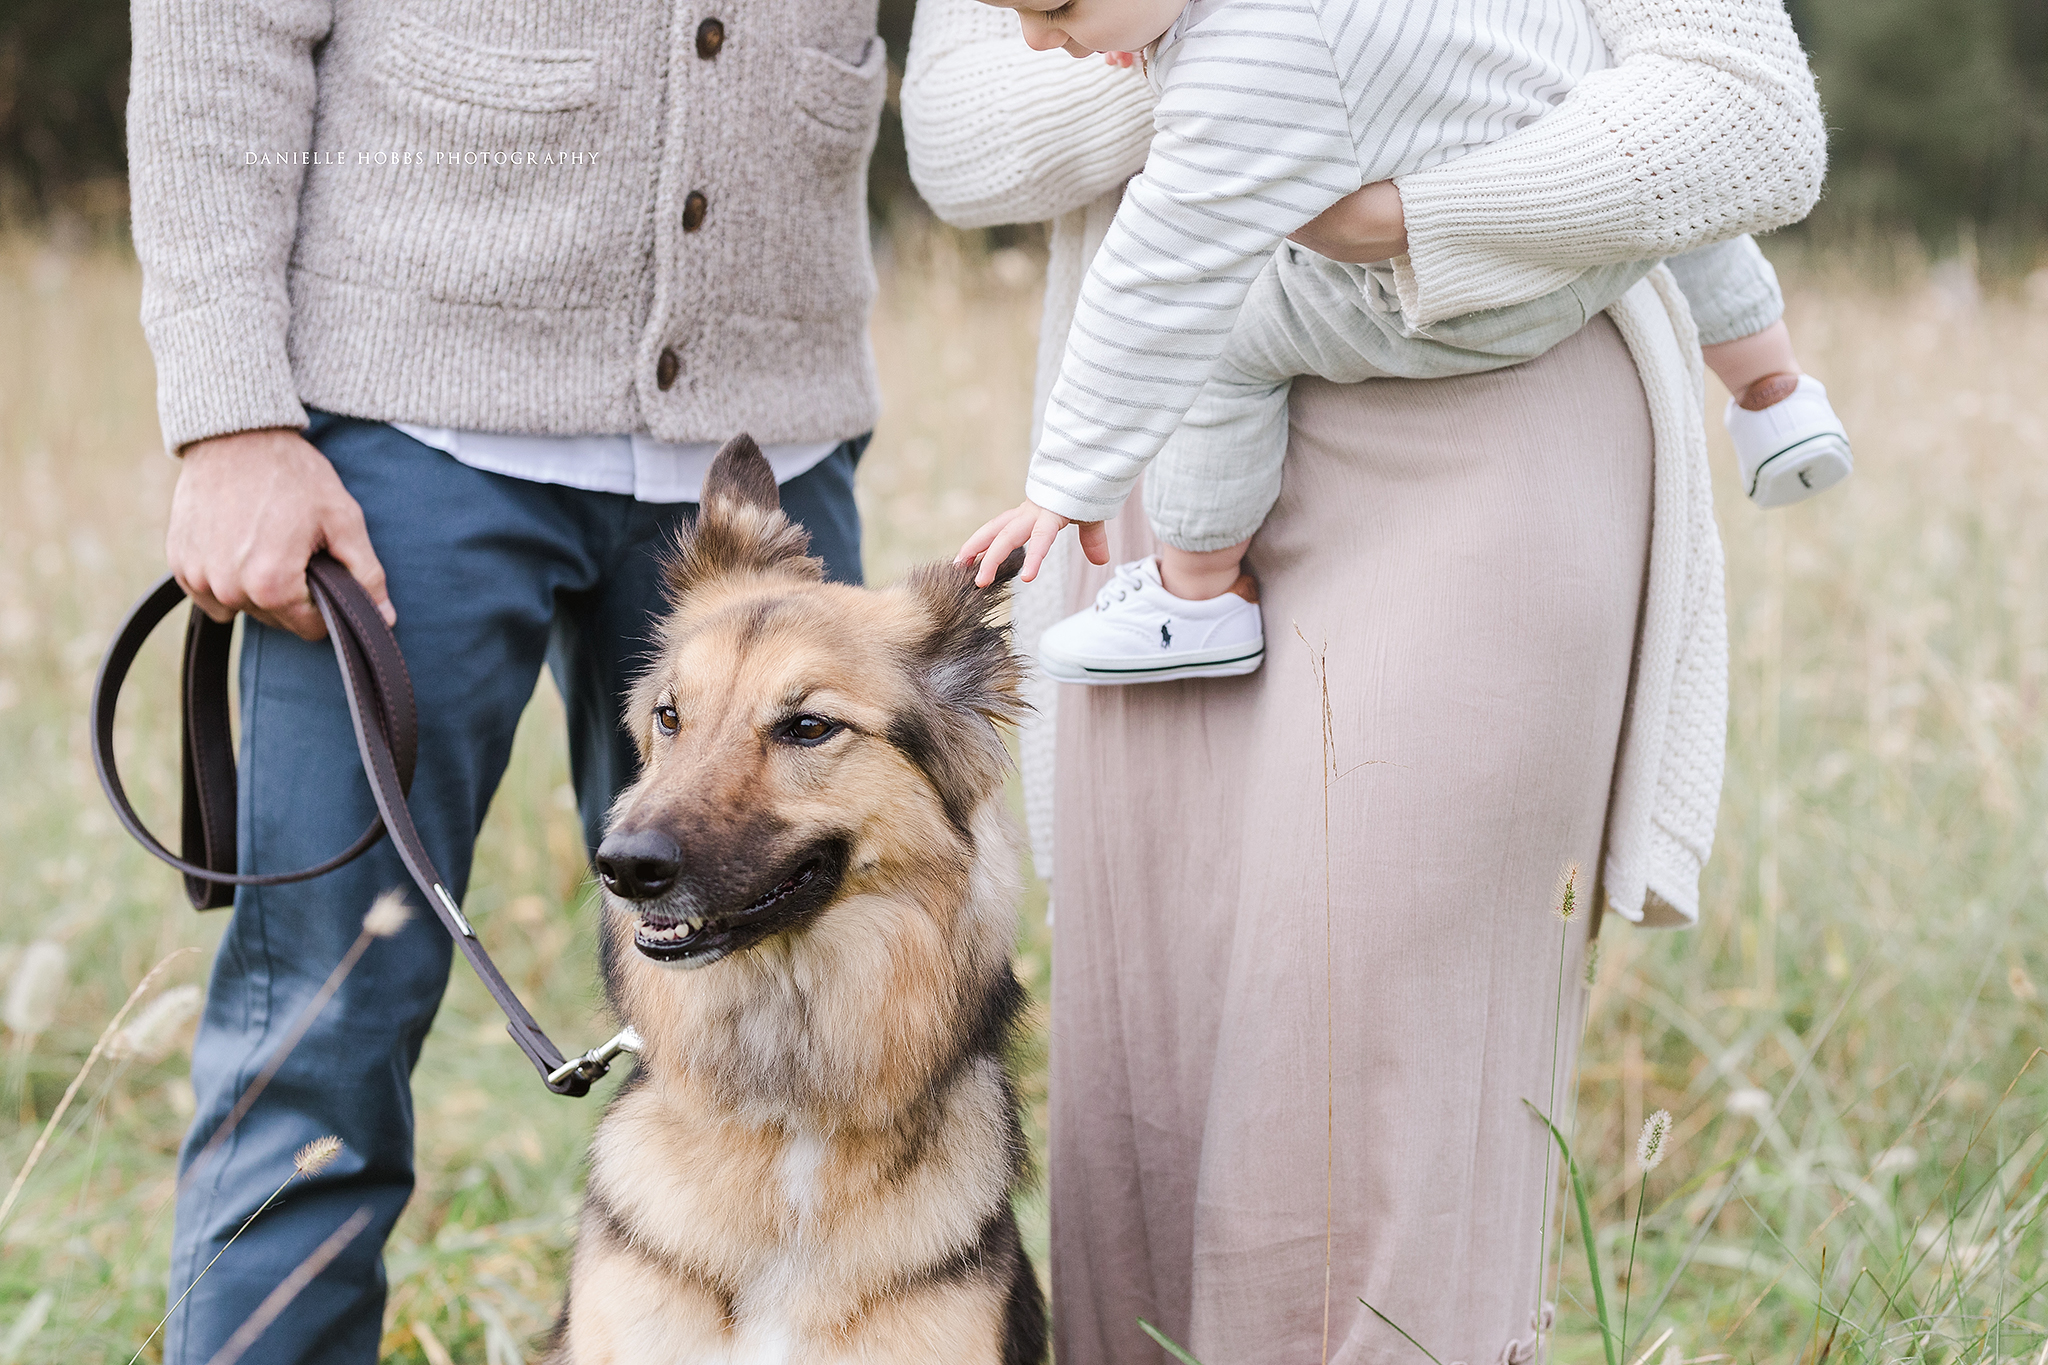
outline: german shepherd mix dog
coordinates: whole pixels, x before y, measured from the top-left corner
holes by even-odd
[[[826,1362],[1036,1365],[1046,1357],[1045,1306],[1009,1205],[1025,1151],[1003,1052],[1024,997],[1011,968],[1019,858],[1002,799],[1008,759],[996,727],[1020,712],[1019,672],[1004,630],[990,621],[1020,560],[1006,564],[1001,586],[976,591],[968,568],[927,565],[885,592],[824,583],[805,534],[780,512],[775,477],[753,441],[742,435],[721,450],[706,479],[700,517],[667,568],[672,608],[626,717],[643,757],[643,775],[617,802],[600,854],[603,972],[610,1004],[645,1040],[637,1067],[596,1130],[568,1297],[547,1358],[551,1365]]]

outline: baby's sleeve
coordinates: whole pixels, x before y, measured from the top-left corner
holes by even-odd
[[[1667,262],[1690,305],[1702,345],[1713,345],[1754,335],[1781,319],[1785,306],[1775,270],[1752,237],[1746,235],[1669,258]]]
[[[1361,184],[1356,148],[1328,43],[1309,0],[1206,5],[1162,62],[1154,137],[1143,173],[1132,182],[1084,285],[1026,485],[1032,501],[1079,522],[1111,516],[1185,414],[1220,355],[1251,284],[1279,241]]]

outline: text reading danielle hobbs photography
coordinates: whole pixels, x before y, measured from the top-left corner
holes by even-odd
[[[340,152],[313,150],[251,150],[244,152],[241,165],[256,167],[293,167],[330,166],[412,168],[496,166],[503,167],[588,167],[598,164],[599,153],[581,150],[512,148],[463,150],[387,150]]]

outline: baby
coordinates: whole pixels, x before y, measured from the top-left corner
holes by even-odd
[[[986,523],[961,550],[962,563],[980,556],[983,582],[1014,547],[1025,546],[1028,581],[1062,528],[1077,523],[1090,560],[1107,563],[1106,521],[1147,468],[1146,509],[1162,547],[1157,559],[1123,566],[1095,605],[1046,631],[1040,660],[1061,681],[1119,684],[1250,673],[1264,657],[1256,587],[1241,566],[1247,543],[1278,497],[1291,377],[1307,374],[1345,383],[1376,377],[1433,378],[1479,373],[1531,360],[1572,335],[1654,268],[1656,261],[1593,268],[1559,291],[1527,303],[1413,329],[1403,317],[1392,262],[1367,267],[1333,262],[1285,239],[1350,191],[1438,164],[1540,117],[1577,79],[1605,64],[1605,49],[1582,0],[1527,0],[1507,24],[1482,0],[1445,0],[1431,7],[1302,0],[1079,0],[1042,12],[1025,0],[1019,14],[1028,43],[1127,64],[1137,50],[1158,96],[1154,139],[1144,172],[1132,181],[1083,290],[1021,504]],[[1819,382],[1799,371],[1772,267],[1746,236],[1668,262],[1694,309],[1708,362],[1733,395],[1726,417],[1748,496],[1767,508],[1801,500],[1848,476],[1849,442]]]

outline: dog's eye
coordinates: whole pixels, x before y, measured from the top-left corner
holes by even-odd
[[[659,733],[666,735],[675,735],[679,725],[679,716],[675,707],[667,703],[655,706],[653,713],[655,725]]]
[[[812,714],[802,714],[784,723],[777,731],[777,738],[784,742],[809,747],[822,743],[844,727],[838,722]]]

